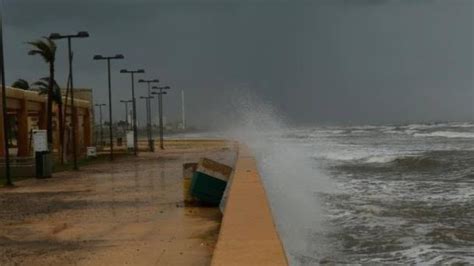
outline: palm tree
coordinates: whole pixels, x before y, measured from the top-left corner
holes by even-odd
[[[54,65],[56,56],[56,52],[57,48],[53,40],[46,37],[42,39],[27,43],[33,47],[28,53],[30,55],[39,55],[49,66],[49,75],[47,91],[48,104],[47,107],[47,134],[48,144],[51,152],[53,143],[52,124],[52,113],[54,86],[54,74],[55,70]]]
[[[32,84],[32,86],[39,91],[39,94],[42,95],[46,94],[49,92],[49,88],[50,78],[48,77],[43,77],[37,81]],[[59,86],[56,81],[53,81],[52,101],[58,105],[62,105],[62,101],[61,90]]]
[[[17,88],[19,89],[28,90],[30,89],[30,85],[29,85],[28,81],[27,81],[23,79],[19,79],[17,80],[13,83],[12,83],[11,87]]]
[[[63,155],[64,149],[64,112],[61,90],[59,86],[55,80],[53,80],[52,101],[58,105],[59,124],[60,136],[60,160],[62,164],[64,161],[64,153]],[[48,77],[44,77],[32,84],[38,90],[40,95],[48,94],[49,90],[50,78]]]

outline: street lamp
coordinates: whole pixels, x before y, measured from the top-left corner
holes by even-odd
[[[137,155],[138,146],[137,129],[136,109],[136,100],[134,90],[134,76],[136,73],[141,74],[146,72],[142,69],[134,70],[121,69],[123,70],[120,70],[120,73],[126,73],[131,74],[131,78],[132,96],[132,101],[133,117],[133,121],[134,141],[134,154]]]
[[[72,64],[73,56],[71,48],[71,42],[72,38],[89,38],[89,33],[85,31],[81,31],[76,34],[72,35],[62,35],[58,33],[51,33],[49,37],[51,40],[67,39],[68,43],[68,47],[69,69],[69,78],[71,93],[71,99],[72,121],[72,128],[73,148],[73,152],[74,170],[78,170],[77,159],[77,153],[76,132],[77,128],[76,127],[77,120],[75,107],[74,106],[74,94],[73,77],[73,73]]]
[[[159,79],[155,79],[147,80],[141,79],[137,82],[142,83],[147,83],[148,92],[146,100],[147,120],[147,124],[148,142],[150,151],[154,151],[154,144],[152,139],[151,114],[151,104],[150,99],[154,97],[151,97],[151,92],[150,87],[151,89],[151,83],[159,83]]]
[[[120,100],[120,102],[125,104],[125,119],[127,127],[127,131],[129,129],[129,125],[128,116],[129,112],[127,111],[129,110],[128,107],[128,103],[132,103],[134,101],[130,100]]]
[[[158,90],[158,92],[153,94],[159,95],[158,96],[159,108],[159,122],[160,144],[160,149],[164,150],[163,139],[163,104],[162,95],[166,94],[168,93],[164,90],[169,90],[170,88],[169,86],[165,86],[163,87],[155,87],[151,88],[154,89]]]
[[[149,121],[148,126],[147,128],[149,148],[151,152],[154,152],[154,143],[151,136],[151,121]],[[150,107],[150,100],[154,98],[151,96],[141,96],[140,99],[145,99],[146,101],[146,103],[147,111]],[[151,113],[148,112],[147,112],[147,116],[148,120],[150,120]],[[149,111],[151,112],[151,110]]]
[[[100,136],[100,142],[102,146],[103,143],[103,129],[102,124],[103,126],[102,117],[102,106],[104,106],[107,104],[95,104],[95,106],[99,107],[99,120]]]
[[[8,125],[7,120],[8,122],[7,108],[5,76],[4,54],[3,49],[3,28],[2,15],[2,11],[0,8],[0,68],[2,91],[2,111],[3,127],[4,143],[5,165],[5,173],[6,181],[5,186],[13,186],[11,178],[10,166],[9,145],[8,141],[9,135]]]
[[[112,107],[111,84],[111,80],[110,61],[113,60],[120,59],[124,59],[124,55],[118,54],[114,56],[109,56],[95,55],[92,60],[107,60],[108,79],[108,83],[109,103],[109,129],[110,149],[110,160],[113,160],[113,138]]]

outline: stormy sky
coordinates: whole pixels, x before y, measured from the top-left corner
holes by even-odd
[[[117,101],[131,98],[130,76],[117,73],[122,68],[144,68],[147,72],[142,78],[159,78],[163,85],[170,85],[174,90],[166,97],[165,110],[170,120],[179,119],[179,90],[184,89],[186,93],[188,121],[194,125],[206,124],[213,118],[212,113],[229,111],[231,97],[249,93],[272,105],[290,121],[299,124],[336,123],[386,123],[443,120],[474,120],[473,55],[473,24],[474,0],[298,0],[148,0],[134,1],[112,0],[3,0],[4,33],[8,84],[21,77],[32,82],[47,74],[47,66],[38,58],[27,55],[28,46],[24,43],[53,32],[72,33],[81,30],[88,30],[92,38],[73,41],[75,57],[75,86],[93,88],[96,103],[107,103],[106,62],[90,60],[94,54],[112,55],[123,52],[127,60],[113,62],[114,112],[116,119],[123,119],[124,107]],[[66,42],[58,42],[57,78],[60,83],[66,84]],[[146,91],[144,85],[136,85],[137,96],[145,95]],[[143,101],[138,99],[140,115],[144,114]]]

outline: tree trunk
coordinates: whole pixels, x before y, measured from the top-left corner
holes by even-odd
[[[60,102],[58,103],[59,115],[59,121],[60,139],[60,151],[59,149],[60,161],[62,165],[64,162],[64,120],[64,112],[62,102]],[[59,98],[61,98],[61,94],[59,91]]]
[[[54,62],[50,62],[49,65],[49,69],[50,75],[48,85],[48,94],[47,101],[48,99],[47,112],[47,136],[48,144],[50,152],[54,151],[53,150],[53,127],[52,123],[53,113],[53,96],[54,68]]]

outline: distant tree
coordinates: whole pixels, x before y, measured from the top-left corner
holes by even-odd
[[[17,88],[19,89],[28,90],[30,89],[30,85],[29,85],[28,81],[27,81],[23,79],[19,79],[17,80],[13,83],[12,83],[11,87]]]
[[[42,37],[44,38],[34,41],[27,43],[33,47],[28,53],[30,55],[39,55],[49,66],[49,76],[47,90],[47,97],[48,101],[47,108],[47,134],[48,144],[51,151],[53,143],[52,124],[52,114],[54,86],[55,63],[57,47],[53,40],[46,37]]]

